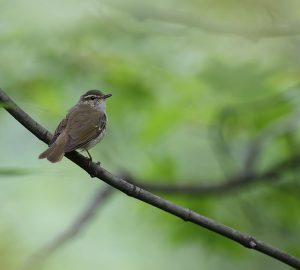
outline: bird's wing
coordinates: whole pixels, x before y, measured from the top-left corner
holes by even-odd
[[[66,127],[67,123],[67,115],[59,124],[55,131],[52,139],[49,144],[50,145],[51,145],[55,142],[58,137]]]
[[[81,104],[75,108],[70,110],[69,116],[67,120],[66,131],[68,135],[68,141],[65,147],[65,152],[69,152],[85,146],[87,144],[92,140],[98,137],[101,132],[103,132],[106,126],[106,117],[105,113],[90,107],[89,105]]]

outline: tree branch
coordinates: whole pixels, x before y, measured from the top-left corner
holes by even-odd
[[[42,247],[30,258],[26,264],[22,269],[26,270],[33,269],[42,264],[50,255],[69,241],[74,237],[90,222],[92,218],[94,218],[100,205],[103,206],[104,202],[109,198],[110,198],[113,193],[114,189],[110,186],[104,186],[106,187],[101,187],[93,197],[89,203],[78,216],[64,231]]]
[[[73,152],[66,154],[66,157],[79,166],[89,174],[93,175],[119,190],[128,195],[162,210],[180,218],[186,221],[188,221],[221,235],[238,243],[247,248],[253,249],[265,254],[278,260],[297,269],[300,269],[300,260],[297,258],[256,239],[253,237],[238,231],[199,214],[191,210],[178,205],[162,198],[126,181],[119,177],[112,174],[97,164],[93,163],[77,152]],[[0,101],[8,105],[5,109],[19,122],[41,140],[48,144],[50,141],[52,136],[49,132],[35,121],[27,114],[23,111],[0,89]]]
[[[161,184],[151,183],[151,181],[138,181],[133,177],[126,174],[123,176],[127,181],[132,183],[138,185],[143,188],[151,191],[166,194],[196,196],[194,197],[204,196],[221,195],[235,190],[241,188],[245,188],[251,185],[255,184],[259,182],[269,182],[279,178],[281,174],[286,172],[299,166],[300,162],[300,155],[295,155],[277,164],[265,171],[260,173],[253,173],[237,175],[230,178],[223,182],[217,181],[205,181],[208,182],[213,182],[217,184],[200,185],[192,184],[179,185],[173,184]],[[159,182],[157,179],[155,182]]]
[[[153,192],[176,195],[185,195],[198,197],[201,196],[210,196],[226,194],[237,189],[245,188],[258,183],[278,180],[280,175],[287,172],[289,170],[296,169],[299,165],[300,159],[296,152],[287,159],[276,164],[263,172],[257,172],[254,170],[264,147],[267,144],[279,137],[290,133],[296,129],[299,125],[298,120],[300,116],[300,112],[296,112],[286,117],[283,117],[276,121],[271,123],[248,144],[246,157],[241,169],[236,173],[231,176],[225,176],[226,181],[211,179],[204,181],[206,183],[213,183],[211,184],[164,184],[165,180],[145,181],[137,180],[129,174],[125,172],[123,177],[127,180],[144,188]],[[229,148],[224,138],[222,129],[223,115],[220,122],[217,126],[219,128],[217,133],[219,137],[215,140],[220,146],[220,152],[226,159],[230,155]],[[253,104],[251,102],[251,109],[253,108]]]

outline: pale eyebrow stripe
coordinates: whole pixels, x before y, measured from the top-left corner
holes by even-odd
[[[93,96],[97,98],[101,96],[93,95],[94,94],[86,96],[85,95],[84,99],[88,98],[93,97]]]

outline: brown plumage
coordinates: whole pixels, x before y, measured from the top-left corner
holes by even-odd
[[[91,90],[84,94],[76,105],[70,109],[69,113],[66,116],[60,123],[57,128],[48,149],[41,153],[39,157],[40,159],[47,158],[49,161],[54,163],[59,161],[63,158],[64,154],[77,149],[83,149],[88,150],[100,141],[103,137],[105,132],[107,120],[105,109],[105,99],[112,95],[105,95],[101,92],[97,90]]]

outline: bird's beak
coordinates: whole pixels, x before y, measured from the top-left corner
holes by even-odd
[[[103,96],[103,99],[106,99],[112,96],[112,94],[107,94]]]

